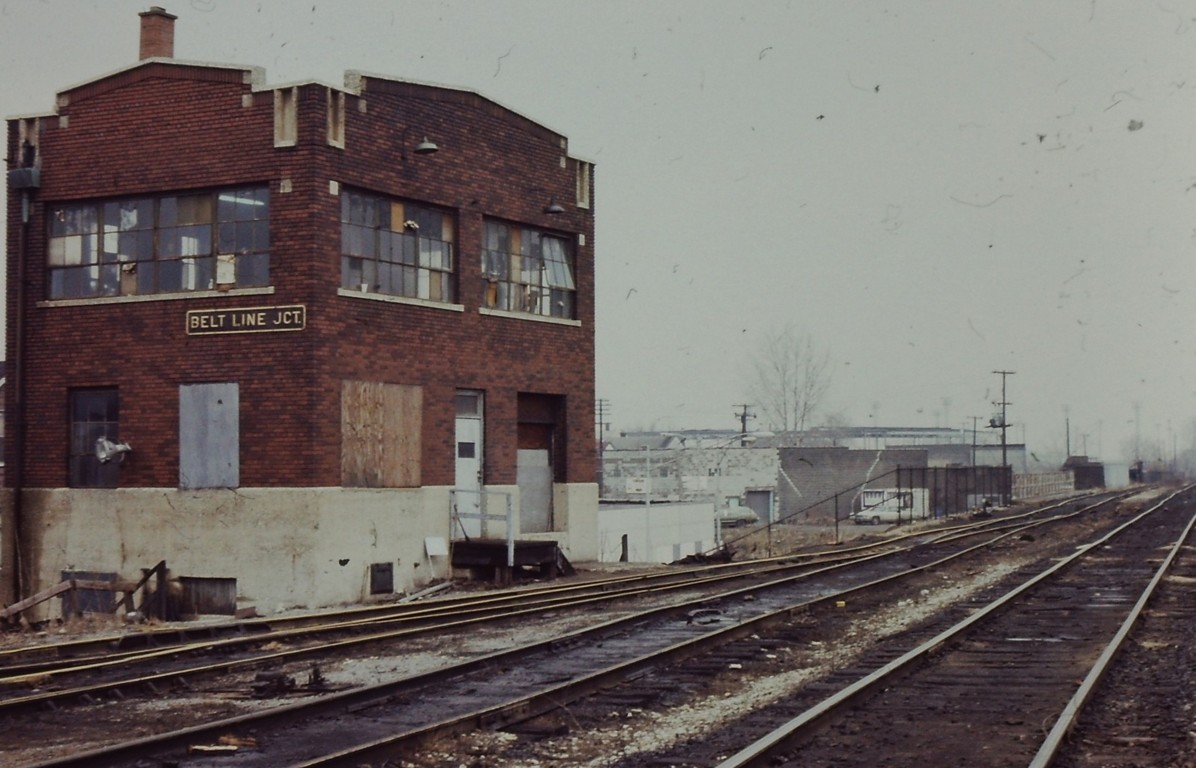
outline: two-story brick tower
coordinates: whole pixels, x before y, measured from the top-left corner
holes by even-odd
[[[411,589],[446,574],[445,543],[467,536],[505,535],[505,524],[478,518],[514,509],[520,538],[556,539],[573,560],[593,558],[597,501],[594,436],[594,222],[592,165],[569,156],[565,137],[473,92],[350,72],[342,88],[313,82],[269,87],[258,69],[173,59],[174,16],[155,7],[141,15],[141,58],[136,64],[59,92],[52,113],[8,120],[8,427],[3,572],[8,597],[27,595],[80,571],[130,578],[164,558],[175,575],[226,580],[261,609],[357,601],[375,593]]]

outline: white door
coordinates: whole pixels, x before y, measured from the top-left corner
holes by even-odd
[[[451,537],[456,539],[481,537],[483,532],[481,516],[482,465],[482,396],[480,392],[461,390],[456,393],[456,414],[455,506],[456,518],[452,522]]]

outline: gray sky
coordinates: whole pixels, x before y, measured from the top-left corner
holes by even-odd
[[[160,3],[177,16],[176,58],[264,66],[269,83],[316,80],[340,85],[348,68],[474,90],[570,137],[570,154],[596,162],[598,396],[609,401],[614,429],[738,427],[732,412],[747,396],[751,355],[766,331],[791,322],[831,354],[833,374],[827,407],[857,424],[971,427],[971,416],[989,417],[1001,391],[997,368],[1017,371],[1009,380],[1011,436],[1046,454],[1063,452],[1065,415],[1070,417],[1072,449],[1113,460],[1136,440],[1185,451],[1196,434],[1196,266],[1196,3],[1191,0],[858,0],[707,2],[520,0],[413,2],[397,0],[170,0]],[[136,62],[140,3],[124,0],[9,0],[0,3],[0,109],[6,116],[48,112],[57,90]]]

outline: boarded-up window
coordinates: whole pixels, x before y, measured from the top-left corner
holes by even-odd
[[[346,487],[416,487],[420,486],[422,405],[422,388],[418,386],[371,382],[345,381],[342,388],[342,485]]]
[[[184,489],[209,488],[231,488],[239,486],[239,389],[236,383],[180,385],[179,393],[179,413],[180,487]]]

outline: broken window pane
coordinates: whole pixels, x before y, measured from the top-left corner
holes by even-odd
[[[516,227],[501,222],[486,221],[483,235],[482,268],[488,282],[483,302],[489,307],[571,319],[575,317],[575,288],[573,258],[569,240],[538,230]]]
[[[68,486],[73,487],[117,487],[119,463],[118,459],[101,462],[96,452],[96,441],[102,437],[116,443],[119,437],[118,396],[116,388],[72,390],[70,394],[70,450],[68,476]]]
[[[263,186],[196,194],[138,198],[55,207],[51,211],[47,259],[50,299],[79,298],[212,289],[215,285],[215,255],[238,254],[235,285],[262,286],[269,282],[269,189]],[[184,265],[158,269],[153,262],[185,259]],[[97,270],[91,266],[121,264],[127,268]]]
[[[363,283],[368,289],[386,294],[446,302],[453,301],[453,265],[451,236],[454,229],[453,220],[447,211],[405,201],[397,201],[346,190],[341,195],[342,288],[357,290]]]

